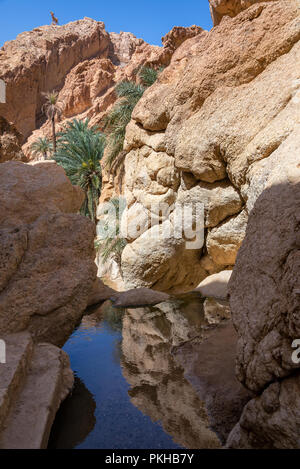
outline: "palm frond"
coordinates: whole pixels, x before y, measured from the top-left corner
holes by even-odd
[[[120,229],[120,222],[122,214],[126,207],[126,200],[122,197],[116,197],[109,200],[112,211],[108,210],[106,203],[103,209],[103,213],[100,209],[101,220],[98,224],[97,231],[101,233],[95,244],[96,249],[100,252],[103,262],[106,262],[110,257],[114,257],[120,266],[122,252],[127,243],[127,241],[121,236]]]
[[[148,66],[143,66],[145,67],[142,67],[138,74],[144,86],[149,87],[153,85],[157,79],[158,77],[159,72],[153,68]]]
[[[96,211],[101,191],[102,181],[102,170],[100,161],[102,159],[106,143],[104,135],[98,131],[96,127],[89,127],[89,123],[88,119],[84,121],[75,119],[66,124],[63,130],[58,134],[57,149],[54,157],[57,163],[63,167],[72,184],[80,186],[85,191],[86,197],[81,210],[83,214],[89,217],[95,222],[96,220]]]
[[[30,149],[33,155],[38,156],[42,156],[46,158],[48,157],[48,153],[49,153],[53,150],[53,146],[49,139],[45,137],[41,137],[36,140],[36,141],[32,143]]]

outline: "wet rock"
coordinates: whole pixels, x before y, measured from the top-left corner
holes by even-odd
[[[204,309],[205,318],[206,318],[209,324],[218,324],[224,320],[232,318],[231,317],[230,309],[229,305],[225,302],[218,301],[214,298],[206,298],[203,305]]]
[[[115,307],[132,307],[150,305],[155,305],[162,302],[166,301],[171,297],[167,294],[162,292],[155,291],[147,288],[138,288],[123,292],[115,293],[109,296]]]

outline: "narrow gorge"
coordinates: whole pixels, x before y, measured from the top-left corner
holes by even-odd
[[[128,32],[108,32],[103,22],[87,18],[61,25],[40,26],[4,44],[0,51],[0,80],[4,96],[0,103],[0,449],[80,448],[147,449],[182,449],[300,449],[300,0],[208,0],[213,28],[174,26],[162,39],[162,46],[150,44]]]

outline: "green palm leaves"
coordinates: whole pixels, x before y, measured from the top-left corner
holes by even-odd
[[[133,110],[145,91],[147,87],[151,86],[156,80],[159,72],[152,68],[148,67],[143,67],[140,71],[138,75],[143,84],[142,85],[127,81],[123,81],[116,86],[115,91],[119,99],[107,116],[105,122],[104,128],[106,132],[107,136],[108,151],[107,152],[107,165],[113,173],[123,160],[123,148],[126,130],[126,126],[130,122]]]
[[[96,210],[101,191],[102,179],[102,174],[100,161],[103,155],[105,144],[105,136],[99,132],[96,127],[89,127],[89,123],[88,119],[84,121],[74,119],[66,125],[64,130],[58,134],[57,150],[54,157],[57,163],[62,166],[73,185],[78,185],[84,190],[86,197],[81,211],[84,215],[89,216],[95,223],[96,219]]]
[[[142,67],[139,73],[139,76],[142,82],[145,87],[149,87],[153,85],[157,79],[158,78],[158,74],[162,71],[162,68],[158,69],[160,70],[158,71],[151,67],[145,67]]]
[[[53,149],[53,146],[51,142],[45,137],[41,138],[39,138],[32,144],[30,148],[33,155],[36,156],[41,156],[46,160]]]
[[[52,127],[52,131],[53,149],[55,153],[56,151],[56,137],[55,118],[60,116],[62,113],[62,104],[58,101],[59,96],[59,92],[51,91],[53,92],[43,93],[44,99],[45,97],[45,102],[42,108],[43,111],[47,117],[51,122]]]
[[[97,226],[97,240],[95,244],[96,249],[100,252],[103,262],[106,262],[111,256],[115,259],[119,266],[121,265],[121,258],[122,252],[127,243],[125,239],[121,236],[120,222],[123,212],[126,207],[126,200],[122,197],[114,197],[104,204],[102,209],[98,210],[98,215],[100,215],[100,220]]]
[[[130,122],[133,110],[137,103],[144,93],[144,89],[143,87],[132,82],[124,81],[116,86],[115,91],[119,99],[107,116],[104,127],[107,135],[108,150],[107,155],[107,163],[110,169],[114,170],[118,165],[118,161],[116,161],[116,157],[122,152],[127,124]]]

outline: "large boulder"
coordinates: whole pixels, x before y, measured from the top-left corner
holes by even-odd
[[[35,341],[45,341],[57,345],[62,345],[80,319],[88,303],[96,275],[96,266],[94,262],[94,245],[95,227],[88,219],[78,214],[84,197],[80,188],[72,186],[61,167],[52,162],[46,162],[29,165],[18,162],[7,162],[0,165],[0,255],[1,259],[0,278],[0,334],[4,334],[26,330],[31,333]]]
[[[299,104],[300,82],[296,65],[300,59],[300,43],[299,2],[295,0],[280,0],[265,2],[214,2],[216,7],[235,4],[234,14],[227,15],[217,27],[208,32],[204,31],[186,40],[174,52],[170,64],[160,76],[157,82],[146,91],[134,110],[132,120],[127,128],[125,140],[125,165],[124,192],[128,206],[121,225],[131,225],[137,216],[141,231],[127,238],[129,242],[123,253],[122,265],[126,286],[146,286],[161,290],[188,290],[195,287],[205,276],[233,266],[244,236],[248,217],[255,199],[264,188],[266,175],[273,170],[273,160],[279,147],[295,130],[299,121]],[[204,246],[191,252],[186,249],[185,243],[171,237],[165,239],[158,237],[154,240],[152,234],[158,234],[155,225],[160,223],[162,232],[167,224],[172,224],[173,212],[179,204],[186,205],[204,204],[205,226]],[[169,205],[169,210],[150,224],[149,219],[159,204]]]

